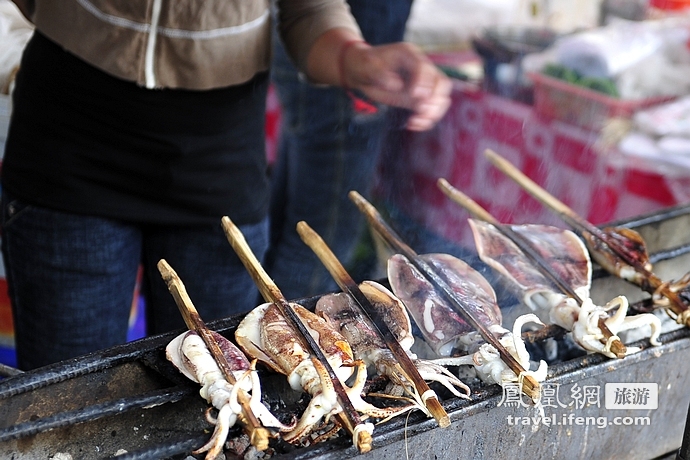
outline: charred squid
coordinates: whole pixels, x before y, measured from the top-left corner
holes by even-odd
[[[631,229],[619,227],[606,227],[600,232],[607,236],[607,244],[590,232],[583,231],[582,236],[594,260],[610,273],[638,286],[652,295],[652,301],[656,307],[665,308],[667,312],[679,325],[690,325],[690,312],[687,308],[687,291],[690,286],[690,273],[685,274],[680,280],[664,282],[652,273],[652,268],[645,242],[639,233]],[[630,262],[625,260],[611,248],[610,243],[614,245],[625,253]]]

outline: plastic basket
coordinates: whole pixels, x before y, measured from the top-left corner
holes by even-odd
[[[591,130],[600,130],[609,118],[629,118],[638,110],[674,99],[670,97],[660,97],[637,100],[623,100],[611,97],[599,92],[579,86],[539,73],[527,74],[534,84],[534,105],[537,113]]]

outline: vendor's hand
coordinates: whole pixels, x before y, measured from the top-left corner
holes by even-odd
[[[409,43],[397,43],[388,45],[370,46],[363,42],[357,42],[346,45],[340,57],[341,84],[349,88],[357,89],[374,101],[385,104],[408,109],[412,112],[407,124],[408,129],[418,131],[430,129],[444,116],[450,104],[451,82],[419,49]]]

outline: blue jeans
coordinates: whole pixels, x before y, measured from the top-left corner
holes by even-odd
[[[347,266],[351,261],[363,227],[363,217],[348,197],[348,192],[354,189],[366,197],[372,185],[382,137],[387,125],[386,108],[381,107],[376,114],[359,113],[354,109],[352,100],[339,88],[314,86],[301,80],[277,38],[274,42],[272,79],[281,102],[283,113],[277,160],[272,171],[271,230],[271,242],[265,265],[268,272],[286,297],[291,299],[319,294],[335,290],[337,286],[310,248],[303,243],[296,231],[296,224],[303,219],[323,238],[341,262]],[[349,0],[349,5],[368,43],[377,44],[401,41],[412,1],[396,0],[373,2],[369,0]]]
[[[202,318],[208,321],[247,311],[256,306],[257,289],[225,237],[219,220],[218,225],[187,227],[140,225],[96,217],[71,214],[21,203],[2,192],[2,248],[14,320],[18,368],[27,370],[126,342],[129,315],[139,266],[143,267],[142,291],[146,298],[148,334],[156,334],[184,327],[181,315],[157,268],[159,259],[165,259],[179,275]],[[268,221],[239,227],[260,261],[267,246]]]

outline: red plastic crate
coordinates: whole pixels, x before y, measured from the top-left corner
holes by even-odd
[[[664,10],[681,10],[685,9],[690,8],[690,1],[686,0],[651,0],[648,6]]]
[[[638,110],[672,100],[672,97],[659,97],[637,100],[623,100],[611,97],[599,92],[579,86],[539,73],[529,73],[528,75],[534,84],[534,108],[540,114],[595,131],[600,130],[609,118],[629,118]]]

